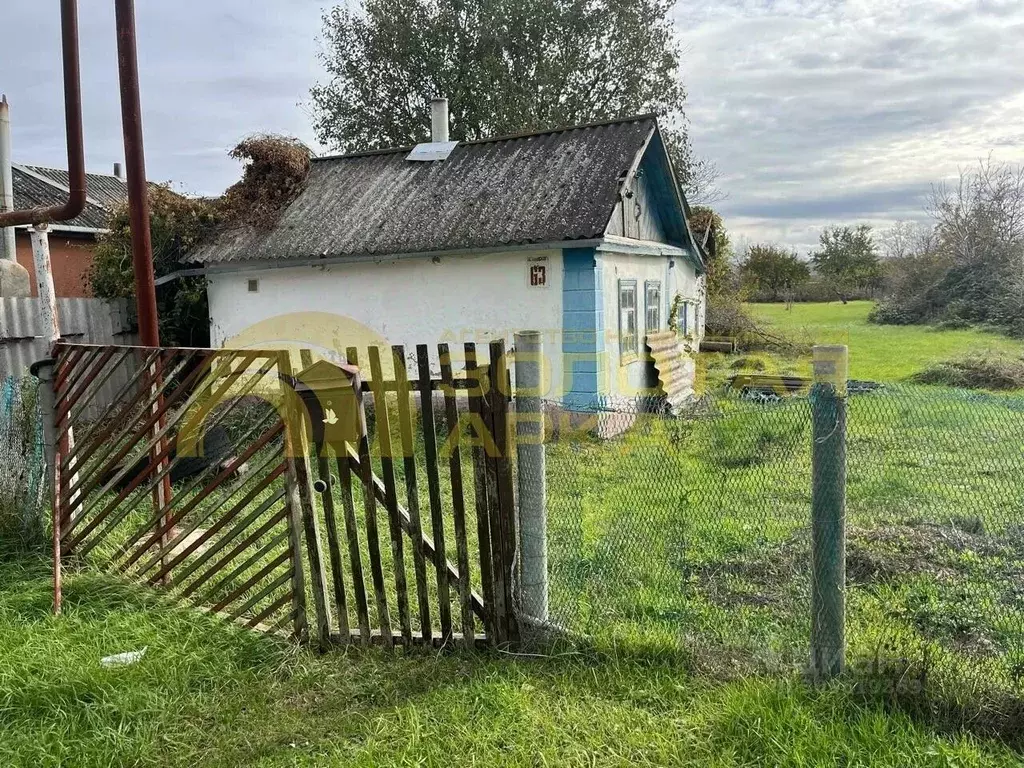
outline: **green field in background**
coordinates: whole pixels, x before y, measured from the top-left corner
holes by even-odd
[[[933,363],[956,358],[972,352],[1020,356],[1024,349],[1021,342],[998,334],[974,329],[940,330],[927,326],[905,326],[875,325],[866,320],[874,302],[854,301],[844,305],[839,302],[819,303],[794,303],[788,311],[785,304],[748,304],[753,315],[799,341],[832,344],[845,344],[849,346],[851,378],[887,382],[904,380]],[[809,357],[781,363],[795,373],[808,374],[810,370]]]

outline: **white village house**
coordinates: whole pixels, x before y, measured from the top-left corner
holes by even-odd
[[[214,346],[257,346],[274,340],[310,342],[302,328],[318,337],[324,354],[361,342],[344,337],[355,327],[388,344],[483,342],[529,328],[543,332],[547,369],[545,397],[583,408],[604,400],[633,397],[657,382],[645,345],[647,335],[667,329],[674,301],[680,347],[695,351],[703,332],[704,290],[702,249],[687,225],[688,206],[679,192],[656,118],[645,116],[507,137],[460,143],[447,142],[447,104],[435,102],[433,142],[415,147],[313,159],[305,187],[284,210],[272,230],[259,232],[240,225],[228,229],[186,257],[206,275]]]

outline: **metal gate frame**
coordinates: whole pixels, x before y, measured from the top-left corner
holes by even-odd
[[[504,341],[490,342],[488,364],[478,365],[476,344],[464,344],[465,375],[456,379],[449,344],[437,345],[441,376],[432,375],[428,345],[416,346],[416,379],[410,379],[404,347],[391,347],[395,376],[385,379],[379,347],[367,350],[370,377],[364,377],[355,348],[347,350],[348,365],[336,367],[346,381],[356,433],[339,442],[325,438],[322,398],[294,372],[289,352],[105,346],[59,343],[52,359],[34,367],[44,383],[42,405],[50,411],[46,442],[53,469],[55,607],[59,612],[64,562],[87,563],[157,587],[177,599],[255,628],[326,646],[336,643],[445,646],[512,645],[520,639],[512,585],[517,542],[509,412],[511,386]],[[215,471],[173,488],[169,479],[184,457],[249,394],[265,398],[268,381],[277,384],[276,409],[245,435],[237,456]],[[377,516],[385,514],[393,565],[394,597],[389,601]],[[370,578],[366,584],[353,488],[360,490]],[[421,517],[418,478],[427,478],[430,535]],[[442,402],[448,435],[435,433],[435,397]],[[80,417],[105,397],[104,418],[88,424]],[[372,441],[367,425],[366,395],[373,399],[377,439]],[[444,504],[441,476],[445,458],[451,500]],[[404,476],[406,503],[400,502],[395,468]],[[454,564],[444,522],[454,524]],[[334,491],[338,485],[344,522],[339,525]],[[412,412],[418,401],[423,428],[417,432]],[[248,461],[260,468],[237,478],[236,474]],[[406,548],[411,552],[413,578],[406,578]],[[414,614],[410,612],[409,581],[414,582]],[[475,516],[476,547],[469,540]],[[313,357],[302,351],[304,368]]]
[[[95,563],[102,569],[161,588],[176,598],[254,628],[306,638],[306,592],[299,532],[302,508],[295,502],[299,471],[284,449],[292,426],[278,407],[246,431],[244,450],[210,472],[172,490],[169,478],[176,467],[203,454],[205,435],[228,418],[257,386],[280,377],[288,355],[278,351],[183,349],[59,344],[43,378],[50,384],[52,427],[48,448],[52,456],[54,501],[55,609],[60,608],[60,572],[66,560]],[[105,418],[87,424],[78,419],[118,370],[132,370],[108,404]],[[239,474],[251,460],[258,469]]]

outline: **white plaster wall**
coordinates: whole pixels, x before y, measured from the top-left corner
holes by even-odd
[[[600,255],[602,269],[604,316],[608,371],[605,380],[607,394],[612,397],[635,397],[654,383],[647,380],[647,364],[643,360],[643,339],[648,332],[667,329],[672,297],[677,293],[696,303],[702,292],[701,284],[692,265],[682,258],[618,253],[602,251]],[[618,330],[619,323],[618,288],[619,279],[632,279],[637,281],[637,318],[640,341],[641,360],[625,361],[620,358]],[[661,327],[657,329],[646,329],[645,292],[644,283],[649,280],[661,280]],[[702,320],[698,327],[702,329]]]
[[[678,258],[673,271],[676,283],[671,296],[678,294],[690,302],[689,321],[689,337],[695,350],[699,345],[699,341],[703,337],[704,319],[706,308],[705,280],[704,276],[698,276],[691,264]]]
[[[436,348],[439,341],[451,344],[454,364],[461,365],[463,341],[476,341],[484,361],[487,341],[503,337],[511,346],[513,332],[527,328],[544,332],[550,398],[561,395],[562,256],[559,250],[480,254],[476,256],[441,257],[437,263],[428,258],[316,267],[301,267],[230,273],[208,276],[212,339],[214,346],[238,345],[252,347],[272,340],[253,336],[294,335],[293,342],[342,352],[348,344],[363,346],[368,343],[405,344],[408,355],[419,344],[430,344],[436,372]],[[529,281],[529,259],[546,258],[547,287],[532,287]],[[304,321],[290,322],[301,313],[325,313],[311,323]],[[259,279],[258,293],[248,292],[249,278]],[[256,333],[245,332],[260,323]]]

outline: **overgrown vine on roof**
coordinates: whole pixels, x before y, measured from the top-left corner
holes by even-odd
[[[258,134],[244,139],[229,152],[230,156],[245,163],[241,180],[232,186],[219,198],[190,197],[177,193],[167,184],[149,185],[150,227],[153,249],[154,275],[159,278],[183,269],[182,258],[195,246],[224,226],[247,226],[266,230],[273,227],[284,208],[301,190],[309,171],[311,151],[296,138],[269,134]],[[209,315],[204,277],[200,276],[177,277],[157,288],[157,303],[161,343],[168,346],[210,346]],[[89,277],[93,295],[104,298],[134,297],[134,287],[129,209],[126,202],[112,211],[107,224],[108,231],[98,243]]]

